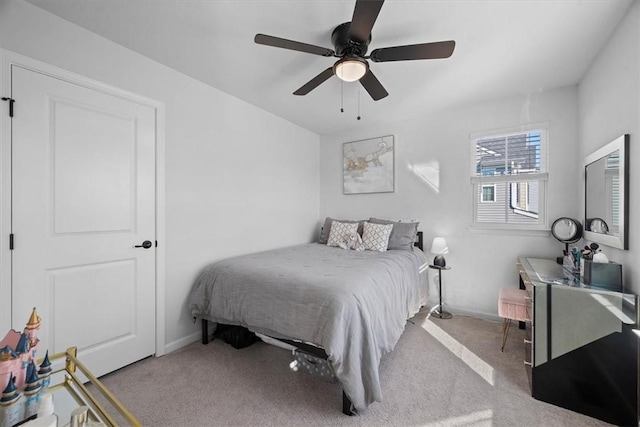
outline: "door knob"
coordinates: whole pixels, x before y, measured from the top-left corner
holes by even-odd
[[[153,244],[152,243],[151,241],[147,240],[146,240],[140,245],[135,245],[134,247],[138,248],[143,247],[141,248],[147,249],[151,248]]]

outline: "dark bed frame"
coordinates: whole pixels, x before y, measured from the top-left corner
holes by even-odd
[[[273,338],[290,345],[302,351],[312,355],[327,360],[328,356],[324,349],[320,347],[287,339],[277,338]],[[342,412],[346,415],[352,416],[357,414],[357,411],[343,389],[342,396]],[[209,325],[209,321],[206,319],[201,319],[202,335],[202,344],[207,344],[210,342]],[[413,245],[417,247],[421,250],[423,250],[423,232],[418,230],[416,237],[416,240]]]

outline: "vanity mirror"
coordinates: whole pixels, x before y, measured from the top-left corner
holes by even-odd
[[[584,238],[590,241],[609,246],[622,249],[628,249],[628,232],[627,228],[628,208],[628,156],[629,134],[624,134],[585,158],[585,201]]]
[[[565,249],[563,253],[564,257],[570,255],[569,248],[569,244],[579,241],[582,236],[583,227],[578,220],[566,217],[562,217],[555,220],[551,227],[551,232],[554,237],[561,242],[565,243]],[[563,257],[559,257],[556,259],[558,264],[563,264]]]

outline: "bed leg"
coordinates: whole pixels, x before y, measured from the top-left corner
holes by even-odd
[[[201,319],[202,335],[202,344],[206,344],[205,345],[209,343],[208,326],[208,320],[204,319]]]
[[[356,415],[357,413],[356,409],[353,406],[352,402],[343,390],[342,397],[343,404],[343,408],[342,410],[343,414],[350,416]]]

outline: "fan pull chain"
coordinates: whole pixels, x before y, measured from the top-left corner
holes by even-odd
[[[360,87],[358,87],[358,113],[357,120],[361,120],[360,111]]]
[[[344,82],[345,81],[341,80],[341,106],[340,110],[342,114],[344,111],[343,105],[344,97],[343,92]]]

